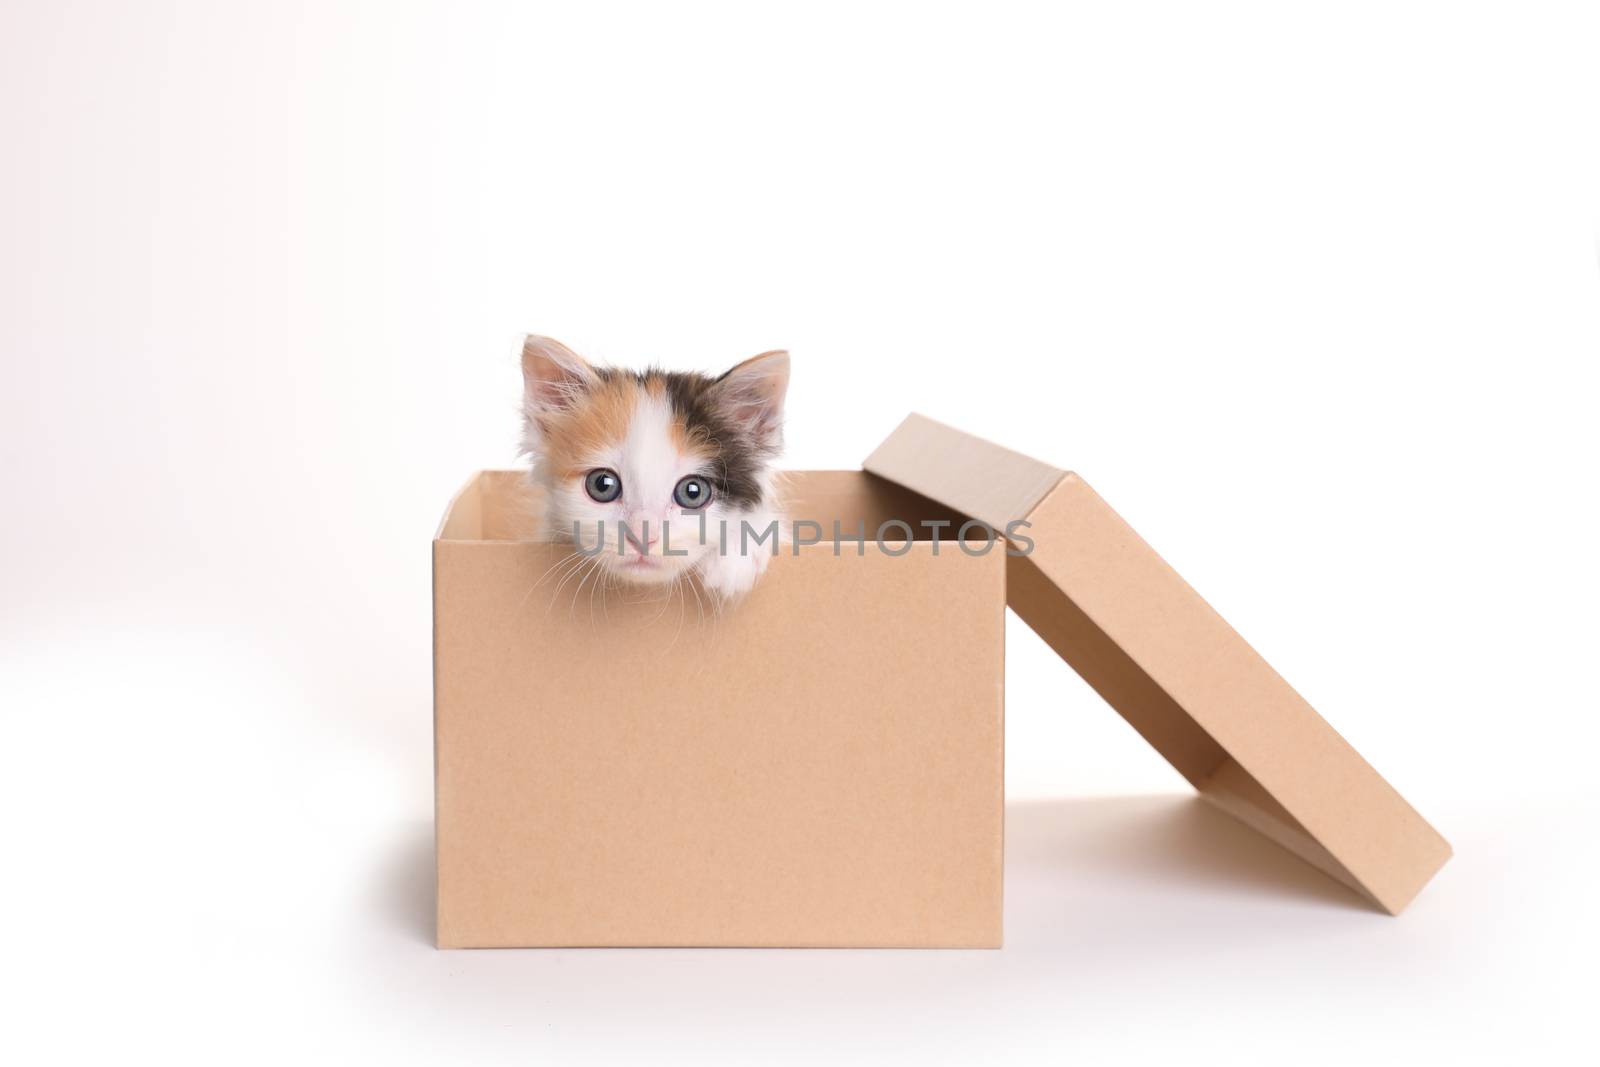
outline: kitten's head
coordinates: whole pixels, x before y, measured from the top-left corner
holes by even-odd
[[[523,349],[525,452],[533,459],[534,475],[544,488],[551,534],[591,551],[603,536],[602,567],[635,583],[671,582],[722,548],[721,529],[728,529],[728,552],[738,552],[741,519],[771,508],[771,464],[781,449],[783,402],[789,375],[789,356],[778,350],[748,359],[718,377],[651,370],[639,373],[592,365],[549,337],[528,336]]]

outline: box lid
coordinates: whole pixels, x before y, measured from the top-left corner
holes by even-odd
[[[1008,604],[1208,800],[1395,915],[1399,913],[1452,854],[1449,844],[1222,618],[1080,477],[913,413],[864,462],[865,469],[1005,532],[1013,522],[1017,547],[1031,549],[1008,560]]]

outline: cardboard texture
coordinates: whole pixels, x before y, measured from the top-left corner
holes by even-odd
[[[596,590],[560,568],[571,549],[527,539],[539,504],[524,474],[494,470],[476,476],[453,501],[434,542],[437,939],[439,946],[999,946],[1002,914],[1004,545],[981,557],[916,539],[901,557],[829,542],[784,550],[747,601],[718,618],[692,597]],[[787,476],[791,517],[873,531],[886,519],[955,518],[945,508],[860,472],[799,472]]]
[[[1008,559],[1010,606],[1208,800],[1395,915],[1400,912],[1452,854],[1449,845],[1217,613],[1078,476],[913,414],[865,461],[865,469],[1002,530],[1013,520],[1026,520],[1035,546],[1030,555]]]

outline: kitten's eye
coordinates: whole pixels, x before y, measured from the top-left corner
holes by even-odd
[[[620,478],[614,471],[604,468],[599,468],[589,472],[585,480],[585,487],[589,496],[597,502],[606,503],[616,500],[621,495],[622,487]]]
[[[674,500],[682,508],[693,510],[705,506],[711,498],[711,486],[706,480],[698,476],[688,476],[679,481],[674,491]]]

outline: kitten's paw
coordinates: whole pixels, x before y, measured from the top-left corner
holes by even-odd
[[[745,555],[720,555],[712,557],[703,568],[701,576],[703,586],[725,603],[741,598],[750,591],[764,572],[771,557],[767,552],[755,551]]]

